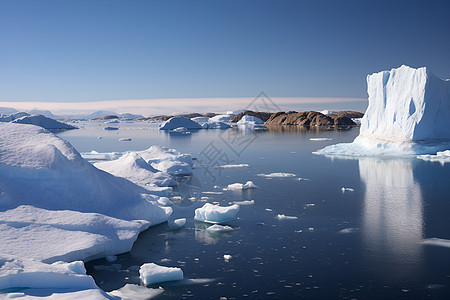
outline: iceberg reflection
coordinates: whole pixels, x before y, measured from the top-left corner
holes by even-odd
[[[366,186],[363,210],[363,232],[364,244],[367,250],[369,265],[373,264],[374,269],[378,270],[391,280],[400,279],[404,280],[412,277],[420,267],[422,257],[423,219],[423,209],[421,189],[418,183],[414,179],[411,160],[404,159],[360,158],[359,163],[359,169],[361,178]]]

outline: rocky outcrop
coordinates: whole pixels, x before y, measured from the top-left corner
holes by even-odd
[[[325,115],[319,112],[313,111],[299,112],[292,111],[288,112],[280,112],[272,114],[271,116],[265,123],[266,126],[283,125],[290,125],[313,126],[341,126],[356,125],[350,118],[342,115],[336,114]]]
[[[253,116],[258,118],[265,122],[271,117],[273,113],[265,112],[257,112],[249,110],[246,110],[246,111],[239,113],[233,116],[230,120],[231,123],[235,123],[241,120],[241,118],[245,115]]]
[[[340,111],[336,113],[327,114],[327,116],[329,116],[332,118],[342,117],[353,118],[361,118],[365,115],[363,113],[355,111]]]

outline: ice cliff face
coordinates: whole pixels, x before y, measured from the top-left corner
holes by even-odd
[[[450,81],[440,79],[433,75],[426,67],[415,69],[404,65],[399,68],[372,74],[367,77],[369,104],[368,108],[362,120],[359,138],[375,138],[395,142],[400,142],[412,140],[416,141],[428,139],[450,139],[450,132],[448,128],[450,124]]]
[[[437,79],[426,67],[415,69],[404,65],[398,68],[368,75],[367,80],[369,100],[369,105],[365,114],[361,121],[360,133],[353,143],[332,145],[317,151],[316,154],[369,156],[380,155],[407,155],[435,153],[448,147],[450,143],[450,92],[450,80]]]

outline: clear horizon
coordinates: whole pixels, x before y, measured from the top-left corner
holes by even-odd
[[[450,36],[445,30],[450,27],[450,1],[352,1],[287,1],[262,0],[236,1],[118,1],[114,0],[72,1],[54,1],[0,0],[0,106],[10,105],[21,106],[27,101],[31,109],[52,106],[49,110],[58,112],[64,103],[79,103],[82,107],[90,103],[131,102],[137,99],[151,99],[168,108],[178,105],[169,99],[196,99],[192,106],[211,107],[210,103],[200,103],[201,99],[252,98],[262,91],[275,98],[344,99],[367,99],[365,76],[372,73],[397,67],[404,64],[414,67],[427,66],[437,77],[450,78]],[[352,100],[322,109],[365,107],[363,100],[358,106]],[[243,101],[225,110],[245,107],[247,103]],[[325,107],[321,101],[306,107]],[[305,104],[300,102],[287,109]]]

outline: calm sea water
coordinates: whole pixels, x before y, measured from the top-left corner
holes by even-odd
[[[373,158],[345,159],[316,156],[312,152],[331,144],[352,141],[359,133],[358,127],[342,131],[296,128],[274,128],[267,131],[203,130],[184,136],[174,136],[158,130],[154,123],[120,123],[118,131],[104,131],[102,123],[79,123],[80,129],[58,134],[70,142],[81,152],[95,150],[99,152],[142,150],[154,145],[168,146],[193,155],[197,160],[194,176],[179,178],[180,186],[175,191],[173,219],[187,217],[186,227],[173,231],[167,223],[153,227],[141,234],[130,252],[118,256],[118,260],[112,263],[100,259],[86,263],[88,272],[105,291],[117,289],[128,283],[140,284],[138,266],[150,262],[168,266],[181,267],[187,280],[163,284],[165,291],[158,299],[214,299],[269,298],[288,299],[301,298],[324,299],[443,299],[450,296],[450,248],[422,244],[424,239],[434,237],[450,239],[450,164],[444,165],[413,159]],[[236,230],[228,233],[210,234],[204,230],[210,225],[193,221],[194,210],[208,201],[226,205],[243,200],[255,200],[253,205],[241,206],[238,219],[229,224]],[[257,185],[258,189],[239,191],[222,191],[229,183],[244,183],[250,179]],[[273,178],[257,176],[276,172],[294,173],[297,177]],[[248,168],[216,169],[215,164],[249,164]],[[291,220],[278,220],[278,214],[298,217]],[[120,142],[118,138],[131,138],[131,142]],[[330,138],[313,142],[309,138]],[[224,260],[225,253],[233,257],[228,261]],[[342,186],[355,190],[342,192]]]

